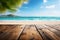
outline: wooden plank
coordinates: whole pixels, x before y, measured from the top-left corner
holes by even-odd
[[[19,37],[21,33],[25,27],[25,25],[21,26],[17,26],[17,28],[13,30],[11,30],[13,31],[9,33],[9,37],[7,37],[8,40],[18,40]],[[11,35],[11,36],[10,37],[10,35]],[[8,39],[8,38],[9,38],[10,39]]]
[[[60,37],[60,31],[59,31],[54,28],[53,28],[50,26],[42,25],[45,27],[49,30],[53,32],[58,36]]]
[[[28,25],[28,27],[26,27],[22,34],[20,38],[20,40],[44,40],[42,38],[36,30],[37,29],[33,26],[35,25]]]
[[[23,26],[24,28],[20,31],[19,36],[17,40],[20,40],[20,38],[22,34],[22,33],[26,27],[27,26]]]
[[[52,39],[45,35],[43,31],[41,30],[46,28],[41,25],[36,25],[36,28],[39,33],[43,39],[44,40],[52,40]]]
[[[49,26],[59,31],[60,31],[60,25],[49,25]],[[48,26],[48,25],[47,25],[47,26]]]
[[[54,29],[59,27],[58,24],[55,28],[53,28],[49,26],[44,25],[46,24],[42,25],[34,25],[30,24],[32,25],[25,25],[19,26],[21,25],[14,25],[16,26],[12,25],[8,26],[10,25],[0,25],[0,33],[1,31],[0,36],[0,40],[60,40],[60,31],[56,30],[57,29]],[[52,26],[52,25],[51,24],[51,26]]]
[[[8,31],[4,33],[1,34],[3,35],[0,35],[1,36],[0,39],[1,40],[17,40],[19,36],[19,35],[23,28],[20,27],[22,26],[15,26],[13,29],[9,30],[10,29],[6,29],[10,31]],[[10,28],[10,27],[9,26],[9,28]]]
[[[7,33],[12,31],[10,30],[12,30],[16,27],[15,26],[11,27],[8,25],[6,26],[4,25],[2,26],[3,30],[0,30],[0,32],[3,32],[0,34],[0,38],[4,36],[2,35],[6,36],[4,35],[9,34]]]
[[[60,40],[60,37],[59,37],[54,33],[47,29],[42,29],[42,30],[44,33],[46,35],[50,38],[52,38],[52,40]]]

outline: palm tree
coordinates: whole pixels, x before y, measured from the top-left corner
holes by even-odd
[[[0,0],[0,13],[5,13],[3,12],[10,11],[11,12],[16,11],[17,8],[22,6],[22,5],[25,1],[29,1],[27,0]]]

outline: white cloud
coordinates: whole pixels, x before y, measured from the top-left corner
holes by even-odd
[[[42,6],[39,8],[48,8],[46,9],[56,8],[56,5],[50,5],[48,6]]]
[[[57,6],[55,5],[50,5],[48,6],[44,7],[46,8],[55,8]]]
[[[48,0],[43,0],[44,3],[48,2],[46,1]]]
[[[28,2],[24,2],[24,4],[28,4]]]

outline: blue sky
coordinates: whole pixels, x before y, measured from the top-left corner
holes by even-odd
[[[28,2],[24,2],[24,3],[21,8],[18,9],[16,13],[15,11],[15,15],[22,16],[53,16],[60,17],[60,0],[29,0]]]

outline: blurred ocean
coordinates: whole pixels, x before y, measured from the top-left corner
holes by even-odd
[[[60,20],[60,17],[26,17],[14,16],[0,16],[0,20]]]

